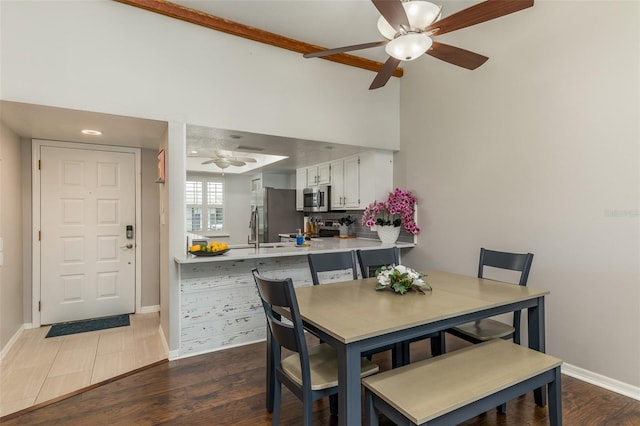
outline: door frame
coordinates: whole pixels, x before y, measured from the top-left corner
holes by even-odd
[[[135,148],[95,144],[67,142],[38,139],[32,139],[32,157],[31,161],[32,181],[32,301],[32,328],[41,327],[41,317],[39,307],[39,303],[41,299],[41,245],[38,236],[40,230],[41,208],[41,189],[39,172],[40,150],[41,146],[48,146],[64,148],[130,153],[134,154],[135,196],[135,278],[135,312],[141,312],[141,286],[142,282],[141,271],[142,230],[141,223],[141,148]]]

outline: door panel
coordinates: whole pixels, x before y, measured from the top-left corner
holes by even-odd
[[[45,324],[86,319],[135,312],[135,239],[126,239],[126,226],[135,224],[135,158],[133,153],[42,146],[40,154],[41,162],[40,178],[41,182],[41,323]]]

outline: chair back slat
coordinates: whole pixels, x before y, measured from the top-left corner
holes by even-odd
[[[272,335],[275,338],[279,345],[295,352],[300,352],[300,349],[294,328],[292,325],[286,324],[272,316],[268,315],[267,317]]]
[[[519,283],[519,285],[526,286],[534,254],[530,253],[523,254],[517,253],[512,253],[489,250],[481,248],[480,254],[478,276],[479,278],[483,278],[484,266],[499,268],[521,272]]]
[[[307,257],[308,259],[312,279],[314,286],[319,284],[318,272],[322,272],[344,270],[351,269],[352,273],[353,279],[357,279],[357,271],[355,259],[353,250],[347,252],[325,253],[309,253]]]
[[[258,274],[257,268],[252,271],[265,312],[271,334],[279,345],[295,352],[306,355],[307,349],[304,340],[303,328],[293,284],[292,280],[288,278],[280,280],[266,278]],[[274,312],[274,307],[289,309],[292,324],[283,322],[280,315]]]
[[[375,271],[382,266],[395,265],[399,265],[399,249],[395,247],[372,250],[357,250],[357,256],[360,267],[362,277],[365,278],[373,277],[375,275]]]

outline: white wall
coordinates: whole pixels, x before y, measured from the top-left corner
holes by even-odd
[[[225,215],[224,219],[226,231],[230,234],[229,238],[224,240],[231,244],[242,244],[247,242],[249,221],[250,217],[250,176],[225,174],[225,193],[226,197],[225,204]]]
[[[20,160],[21,154],[19,137],[4,125],[0,123],[0,236],[3,240],[2,255],[4,259],[0,271],[0,349],[4,349],[6,345],[23,324],[22,263],[22,227],[21,178]]]
[[[7,100],[248,131],[259,133],[382,148],[397,149],[399,145],[399,80],[393,77],[384,90],[368,91],[367,87],[374,74],[369,71],[320,60],[304,60],[300,54],[225,34],[115,2],[106,0],[88,1],[62,0],[51,2],[27,0],[0,2],[0,98]]]
[[[159,247],[160,243],[158,205],[159,201],[159,193],[158,184],[154,181],[157,177],[157,150],[141,149],[141,214],[142,228],[140,236],[142,245],[141,260],[142,275],[141,292],[141,307],[159,306],[159,290],[160,286],[159,267]]]
[[[638,387],[640,383],[640,130],[640,3],[636,1],[537,1],[532,9],[442,37],[442,41],[490,56],[488,63],[472,72],[426,57],[407,66],[401,85],[401,151],[396,155],[395,182],[418,193],[419,216],[422,229],[417,248],[406,255],[408,262],[459,273],[476,274],[479,248],[535,253],[529,285],[551,290],[547,303],[547,351],[578,367]]]

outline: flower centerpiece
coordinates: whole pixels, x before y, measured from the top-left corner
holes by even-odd
[[[381,202],[375,201],[366,207],[360,222],[363,226],[372,227],[376,226],[380,237],[383,242],[395,242],[399,234],[401,225],[411,234],[418,234],[420,230],[415,221],[415,206],[417,201],[416,197],[411,194],[411,192],[396,188],[394,192],[390,193],[386,201]],[[396,228],[392,234],[396,237],[386,241],[381,231],[380,227],[391,227]]]
[[[375,288],[377,290],[391,289],[397,293],[404,294],[409,290],[413,289],[420,294],[424,294],[425,290],[429,291],[432,290],[431,286],[423,279],[426,275],[419,273],[412,269],[402,265],[394,265],[380,267],[376,272],[376,276],[378,283]]]

